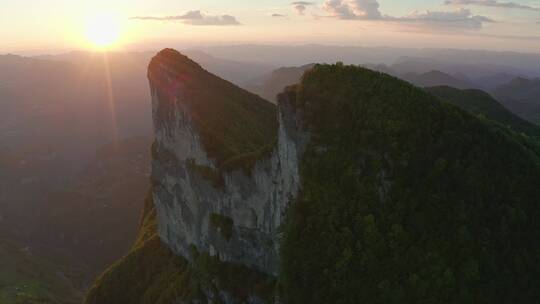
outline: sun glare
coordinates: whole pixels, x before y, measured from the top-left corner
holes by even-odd
[[[120,35],[120,25],[118,19],[114,15],[108,14],[101,14],[92,17],[87,20],[86,27],[86,36],[90,43],[96,48],[101,50],[106,49],[112,48],[118,40]]]

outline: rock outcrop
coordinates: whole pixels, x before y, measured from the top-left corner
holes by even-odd
[[[153,150],[153,196],[156,206],[160,237],[176,253],[190,260],[193,249],[219,256],[222,261],[242,264],[276,276],[278,269],[279,228],[289,201],[297,195],[300,183],[298,160],[307,138],[307,133],[303,132],[299,117],[290,106],[286,93],[282,96],[277,117],[279,123],[277,144],[265,148],[266,152],[259,152],[257,157],[240,155],[236,161],[239,165],[226,167],[227,160],[220,161],[220,155],[210,155],[205,145],[201,123],[195,120],[200,116],[199,109],[214,106],[210,100],[201,97],[205,90],[226,94],[226,88],[242,90],[211,75],[186,57],[172,50],[164,50],[153,59],[149,69],[156,140]],[[260,110],[255,107],[267,102],[250,93],[242,92],[255,106],[242,107],[243,115],[251,115]],[[225,106],[224,111],[230,111],[242,106],[236,99]],[[206,78],[205,87],[194,87],[195,78]],[[253,127],[246,124],[243,128]]]

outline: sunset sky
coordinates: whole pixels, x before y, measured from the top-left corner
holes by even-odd
[[[483,49],[540,52],[540,0],[411,0],[407,1],[385,0],[349,0],[291,1],[273,0],[241,1],[209,0],[193,1],[171,0],[102,0],[84,1],[62,0],[0,0],[0,52],[59,51],[74,49],[92,49],[101,43],[112,49],[150,49],[171,44],[187,46],[244,43],[281,44],[303,44],[307,43],[376,46],[476,48]]]

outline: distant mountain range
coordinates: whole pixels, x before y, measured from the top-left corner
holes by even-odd
[[[473,114],[482,116],[500,124],[503,126],[508,127],[516,132],[540,139],[540,126],[536,125],[521,118],[507,109],[500,103],[487,93],[480,90],[471,89],[467,90],[461,90],[446,86],[440,86],[438,87],[430,87],[426,89],[430,93],[467,111]]]
[[[528,79],[505,73],[495,74],[474,79],[462,74],[451,75],[440,71],[434,70],[423,73],[406,72],[402,74],[398,71],[404,66],[389,66],[382,64],[367,64],[367,68],[400,78],[420,87],[426,87],[445,86],[460,89],[481,89],[495,96],[499,101],[492,100],[497,104],[496,108],[503,106],[519,117],[533,123],[540,125],[540,91],[540,81],[536,79]],[[280,68],[271,73],[253,81],[245,87],[273,102],[282,88],[299,82],[303,73],[312,68],[313,64],[303,66]],[[486,99],[478,94],[479,99]]]
[[[420,87],[428,87],[439,86],[443,85],[452,87],[460,89],[468,89],[473,88],[477,85],[466,79],[456,77],[439,71],[432,71],[422,74],[405,74],[400,77]]]
[[[519,77],[506,84],[498,86],[493,90],[493,94],[510,110],[524,118],[537,124],[540,124],[540,78],[530,79]]]
[[[299,67],[283,67],[275,70],[270,74],[262,76],[246,85],[246,89],[258,94],[262,97],[273,102],[277,102],[277,95],[286,87],[298,83],[304,73],[308,70],[314,67],[315,64],[310,64]]]
[[[435,69],[452,75],[459,73],[466,75],[472,79],[495,74],[504,73],[529,77],[540,77],[540,54],[528,53],[487,51],[479,50],[439,49],[427,49],[376,47],[348,46],[314,45],[282,46],[272,45],[224,45],[226,46],[203,47],[202,50],[213,56],[238,61],[258,62],[276,66],[300,66],[314,62],[323,63],[334,63],[339,61],[349,64],[361,65],[381,63],[387,65],[396,65],[400,67],[397,72],[402,73],[425,73]]]

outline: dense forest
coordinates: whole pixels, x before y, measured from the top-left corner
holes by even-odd
[[[540,158],[517,139],[486,120],[482,120],[407,83],[392,77],[361,68],[339,65],[319,65],[305,75],[301,84],[289,90],[287,98],[294,98],[297,109],[305,113],[305,124],[313,136],[300,166],[303,183],[302,194],[290,207],[283,237],[281,286],[287,303],[533,303],[539,298],[538,284],[540,276],[538,239],[540,228],[535,218],[539,215]]]

